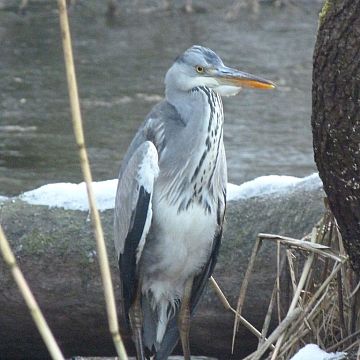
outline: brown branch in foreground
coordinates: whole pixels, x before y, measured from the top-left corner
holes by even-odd
[[[239,322],[240,322],[257,337],[260,339],[262,338],[262,335],[259,330],[258,330],[249,322],[243,317],[237,313],[235,309],[231,306],[226,297],[217,283],[213,276],[211,276],[209,280],[212,287],[218,297],[226,310],[230,310],[231,311],[239,318]],[[274,346],[272,343],[271,345],[270,345],[273,350]],[[268,340],[266,339],[268,338],[264,337],[264,341]]]
[[[101,274],[103,285],[110,332],[118,355],[120,359],[126,360],[127,356],[125,348],[119,332],[118,321],[115,300],[107,254],[100,217],[96,205],[94,193],[92,187],[92,179],[84,138],[76,78],[73,57],[69,25],[66,6],[66,0],[58,0],[60,23],[63,46],[66,71],[71,110],[74,133],[79,152],[81,168],[86,185],[91,217],[97,245],[97,249]]]
[[[51,356],[55,360],[63,360],[64,358],[60,349],[57,344],[55,339],[34,297],[20,269],[17,264],[15,257],[6,238],[1,226],[0,224],[0,250],[5,262],[10,269],[14,279],[29,309],[30,313]]]

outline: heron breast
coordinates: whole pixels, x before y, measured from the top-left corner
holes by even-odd
[[[191,276],[195,276],[207,261],[210,254],[215,233],[217,226],[215,213],[206,213],[203,207],[196,203],[192,204],[187,211],[178,213],[178,206],[169,205],[166,201],[155,202],[153,209],[153,220],[152,229],[156,236],[153,240],[151,247],[147,253],[152,257],[153,261],[144,269],[148,280],[148,284],[153,284],[153,288],[161,288],[164,293],[168,293],[167,297],[181,297],[184,283]]]

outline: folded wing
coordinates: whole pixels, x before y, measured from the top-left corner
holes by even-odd
[[[151,141],[143,141],[131,155],[126,157],[127,163],[122,165],[120,172],[115,204],[114,233],[114,237],[116,252],[118,257],[120,273],[123,303],[123,312],[128,322],[128,317],[129,309],[134,299],[137,285],[137,265],[142,253],[151,224],[152,216],[152,195],[154,186],[154,182],[159,173],[157,149]]]

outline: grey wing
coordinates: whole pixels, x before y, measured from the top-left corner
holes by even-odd
[[[134,297],[137,281],[136,275],[137,271],[137,265],[145,243],[147,234],[150,228],[152,217],[152,197],[154,182],[159,172],[158,161],[158,155],[155,145],[150,141],[144,141],[133,150],[134,146],[130,147],[131,152],[127,154],[121,167],[115,202],[114,227],[114,241],[119,264],[121,283],[124,315],[128,320],[128,312]]]

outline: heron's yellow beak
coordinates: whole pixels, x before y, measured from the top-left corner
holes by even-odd
[[[273,82],[244,72],[224,66],[215,70],[213,75],[216,79],[221,85],[233,86],[241,88],[244,87],[261,89],[265,90],[269,89],[273,89],[277,86]]]

